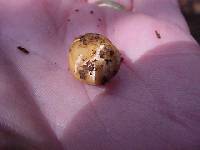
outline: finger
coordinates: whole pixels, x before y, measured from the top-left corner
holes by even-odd
[[[164,20],[164,21],[173,23],[181,28],[186,31],[190,31],[189,30],[185,21],[186,20],[184,20],[179,8],[178,1],[176,0],[135,0],[134,3],[134,8],[136,12],[143,13],[157,18],[158,19]]]

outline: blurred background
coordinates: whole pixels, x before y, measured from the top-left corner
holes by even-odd
[[[200,0],[179,0],[179,1],[181,8],[182,11],[185,17],[190,28],[190,30],[192,34],[198,42],[200,45]]]

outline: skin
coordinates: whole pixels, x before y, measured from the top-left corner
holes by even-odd
[[[196,150],[200,148],[200,99],[200,68],[200,48],[190,34],[187,26],[179,10],[177,2],[173,0],[142,0],[128,1],[119,0],[127,11],[116,11],[110,8],[99,8],[91,1],[43,0],[38,1],[32,0],[0,0],[0,7],[0,114],[0,149],[31,149],[81,150],[86,149],[103,150],[130,150],[137,149],[144,150],[148,149],[161,150]],[[67,69],[68,65],[67,55],[69,46],[74,37],[87,32],[97,32],[105,35],[118,47],[124,58],[120,71],[110,83],[100,87],[86,85],[74,79]],[[16,48],[20,46],[26,48],[29,54],[22,52]],[[160,34],[160,39],[157,35],[156,31]]]

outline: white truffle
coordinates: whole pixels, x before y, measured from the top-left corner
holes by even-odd
[[[120,68],[121,60],[120,54],[117,48],[113,45],[109,39],[102,35],[94,33],[87,33],[87,34],[80,36],[74,40],[70,48],[69,53],[69,68],[75,78],[88,84],[95,85],[100,85],[104,84],[110,80],[111,78],[115,76],[119,69]]]

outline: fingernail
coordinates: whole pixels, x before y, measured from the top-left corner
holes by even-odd
[[[123,10],[126,8],[124,6],[114,1],[110,0],[100,0],[95,3],[100,7],[108,7],[112,8],[116,10]]]

